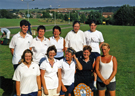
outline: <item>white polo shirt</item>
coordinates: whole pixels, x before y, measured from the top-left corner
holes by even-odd
[[[99,44],[100,42],[104,42],[104,40],[103,36],[101,32],[97,30],[94,32],[92,32],[89,30],[84,32],[86,40],[86,44],[91,46],[92,47],[92,51],[90,52],[98,52],[100,55],[100,51]]]
[[[13,80],[18,81],[20,81],[20,93],[23,94],[28,94],[29,93],[38,91],[37,78],[38,75],[39,77],[40,73],[39,66],[36,64],[32,62],[29,68],[23,63],[20,64],[15,71],[13,76]]]
[[[44,40],[42,41],[37,37],[35,38],[34,38],[32,43],[31,43],[30,47],[32,47],[33,57],[33,61],[37,63],[38,65],[40,60],[40,59],[44,57],[47,52],[47,50],[50,45],[50,41],[46,38],[44,36]]]
[[[54,89],[58,87],[58,81],[59,83],[57,73],[59,68],[61,68],[61,64],[59,60],[54,59],[54,64],[52,68],[49,62],[47,57],[46,60],[41,63],[40,68],[40,69],[45,70],[45,75],[44,76],[45,82],[47,89]]]
[[[32,43],[33,37],[31,35],[27,34],[26,35],[24,39],[20,34],[20,32],[19,32],[13,36],[10,42],[9,47],[9,48],[13,48],[14,50],[12,61],[13,64],[15,64],[13,65],[18,64],[19,60],[20,60],[22,55],[24,51],[25,50],[30,48],[30,44]]]
[[[55,57],[58,57],[56,58],[64,56],[63,50],[64,42],[64,38],[62,37],[61,36],[57,42],[55,38],[53,37],[55,36],[53,36],[49,38],[51,43],[51,45],[55,45],[56,49],[57,49],[57,53]]]
[[[11,34],[10,30],[9,30],[6,28],[1,28],[1,32],[4,33],[5,31],[6,35],[6,38],[9,39],[10,39],[10,32]]]
[[[72,31],[68,32],[65,38],[66,43],[65,46],[65,47],[69,48],[67,47],[72,47],[76,52],[81,51],[83,50],[83,46],[86,45],[85,37],[83,31],[79,30],[76,34],[75,32],[71,30]]]
[[[62,81],[64,85],[72,85],[70,84],[74,83],[74,77],[75,79],[74,75],[75,76],[76,62],[75,61],[71,61],[71,64],[68,64],[65,58],[60,60],[61,64],[62,74]]]

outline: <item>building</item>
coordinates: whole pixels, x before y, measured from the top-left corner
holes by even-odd
[[[113,13],[114,12],[103,12],[102,15],[103,17],[107,18],[108,16],[112,17]]]

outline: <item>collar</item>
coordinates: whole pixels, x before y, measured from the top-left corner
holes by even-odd
[[[53,35],[52,38],[53,39],[55,39],[56,40]],[[60,37],[59,35],[59,39],[63,39]]]
[[[63,58],[63,62],[64,61],[68,64],[69,64],[66,60],[66,58]],[[74,60],[73,58],[70,64],[71,64],[75,61]]]
[[[88,30],[89,32],[94,33],[92,31]],[[98,30],[93,31],[96,32]]]
[[[75,30],[71,30],[74,34],[75,32],[73,31]],[[79,29],[76,33],[76,34],[80,31]]]
[[[28,65],[25,65],[22,61],[21,66],[24,67]],[[32,62],[31,62],[30,66],[34,63]]]
[[[83,56],[80,56],[80,57],[83,61],[87,63],[88,62],[90,61],[90,56],[89,59],[87,62],[85,61]]]
[[[83,61],[87,63],[88,62],[90,61],[90,57],[89,60],[87,62],[83,59],[85,58],[82,58]]]
[[[20,30],[17,34],[17,36],[22,38],[21,34],[20,36]],[[28,33],[27,32],[25,38],[30,36],[28,34]]]
[[[46,62],[49,63],[48,57],[46,57]],[[54,63],[58,62],[57,61],[54,57]]]
[[[41,41],[38,37],[37,35],[36,39],[37,41]],[[47,41],[46,40],[45,36],[43,41]]]

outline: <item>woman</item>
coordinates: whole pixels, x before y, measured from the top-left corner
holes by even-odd
[[[75,55],[75,53],[74,49],[70,48],[69,47],[66,51],[65,55],[66,57],[60,61],[62,65],[61,69],[62,67],[62,89],[60,93],[60,96],[65,96],[66,91],[68,94],[68,96],[71,96],[71,94],[74,88],[74,77],[76,68],[77,66],[78,70],[82,70],[82,66],[78,60]]]
[[[50,41],[46,38],[44,36],[46,28],[42,25],[40,25],[37,29],[38,36],[35,38],[33,40],[32,44],[30,46],[31,48],[29,49],[32,49],[33,53],[33,61],[37,63],[38,65],[39,63],[41,58],[43,58],[45,56],[47,49],[50,45]]]
[[[89,24],[90,28],[90,30],[84,32],[86,40],[86,44],[92,47],[92,49],[91,56],[96,59],[99,55],[100,57],[100,50],[101,46],[104,42],[104,39],[102,33],[100,31],[96,30],[97,25],[97,21],[95,20],[91,20]]]
[[[54,58],[59,60],[63,58],[64,58],[64,52],[63,52],[65,49],[65,41],[63,37],[60,37],[61,32],[61,28],[58,26],[54,26],[53,29],[53,36],[49,38],[49,39],[51,43],[51,45],[55,45],[56,49],[57,49],[57,53],[55,57]]]
[[[17,81],[16,82],[16,92],[17,96],[41,96],[41,86],[40,77],[40,73],[39,66],[33,62],[32,63],[32,58],[33,52],[32,54],[31,50],[27,49],[23,52],[22,58],[21,62],[22,60],[22,62],[17,68],[14,73],[13,80]]]
[[[115,96],[116,83],[115,76],[117,72],[117,62],[116,57],[113,56],[109,54],[110,48],[109,44],[105,43],[103,43],[102,48],[101,46],[103,55],[98,57],[97,56],[96,63],[96,72],[98,76],[97,82],[97,86],[99,94],[99,96],[105,96],[105,93],[106,87],[109,92],[110,96]]]
[[[80,83],[84,83],[91,88],[92,92],[92,96],[93,96],[94,86],[93,82],[95,81],[96,83],[96,75],[94,71],[95,63],[95,62],[94,58],[90,58],[91,50],[92,50],[90,46],[85,46],[83,49],[83,56],[78,57],[79,62],[82,64],[83,70],[77,70],[79,69],[76,70],[75,79],[75,86],[76,86]]]
[[[66,45],[65,43],[65,45],[66,49],[70,47],[71,47],[77,52],[82,51],[84,46],[85,45],[86,45],[85,37],[83,31],[79,30],[80,28],[80,22],[78,21],[74,21],[73,26],[73,30],[72,30],[69,32],[68,33],[65,38]]]
[[[61,89],[61,68],[60,70],[61,65],[59,61],[59,60],[54,59],[55,54],[56,56],[57,51],[55,47],[56,46],[50,46],[47,50],[47,55],[46,60],[43,61],[40,66],[41,72],[41,79],[43,88],[42,95],[43,96],[58,96]]]

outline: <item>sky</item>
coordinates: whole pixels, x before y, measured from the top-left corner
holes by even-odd
[[[53,8],[80,8],[95,7],[99,7],[114,6],[121,6],[127,4],[129,4],[131,6],[135,6],[135,0],[34,0],[36,1],[28,0],[22,0],[24,1],[18,0],[0,0],[0,9],[27,9],[27,3],[28,1],[29,9],[39,8],[40,9],[50,8],[50,4],[52,7]]]

